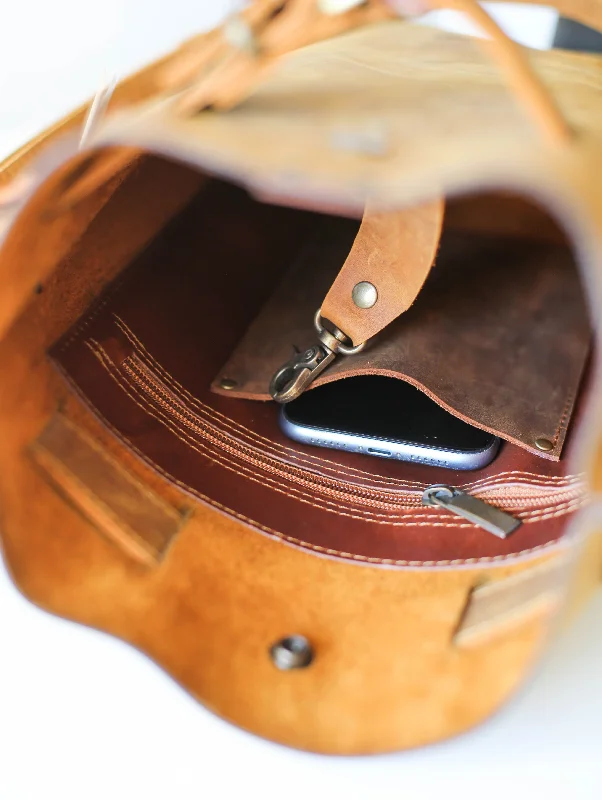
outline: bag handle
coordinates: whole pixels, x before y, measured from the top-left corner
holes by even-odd
[[[263,77],[272,70],[280,57],[298,48],[374,22],[394,19],[399,15],[385,0],[256,0],[237,16],[231,18],[220,28],[186,43],[165,68],[161,81],[163,89],[181,92],[175,104],[180,113],[193,114],[205,108],[228,109],[243,101]],[[428,9],[451,9],[465,13],[491,38],[479,41],[490,50],[525,109],[549,142],[561,144],[571,140],[572,132],[550,93],[534,72],[524,49],[507,36],[499,26],[475,0],[424,0]],[[573,11],[573,3],[566,0],[556,0],[556,5],[572,7],[566,11],[598,25],[602,25],[602,9],[594,2],[593,12],[587,0],[577,0],[578,12]]]
[[[427,203],[392,212],[383,212],[367,207],[351,250],[315,316],[317,343],[294,356],[278,369],[271,381],[269,391],[273,399],[280,403],[288,403],[295,399],[340,355],[351,355],[360,351],[369,339],[375,336],[412,305],[427,277],[434,262],[440,242],[444,211],[444,200],[439,198]]]
[[[355,346],[365,342],[381,331],[412,305],[429,273],[438,251],[444,214],[444,200],[438,199],[427,203],[394,212],[379,212],[366,208],[358,233],[345,262],[322,303],[320,315],[345,332]]]

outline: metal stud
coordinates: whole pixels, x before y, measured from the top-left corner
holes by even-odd
[[[361,281],[355,285],[352,291],[352,297],[353,301],[358,308],[367,309],[373,307],[377,301],[378,297],[378,293],[376,287],[371,283],[367,281]]]
[[[224,390],[231,390],[235,388],[238,384],[236,380],[229,378],[225,377],[220,380],[220,387]]]
[[[270,656],[275,666],[279,669],[285,671],[307,667],[312,661],[314,656],[312,647],[305,636],[293,634],[280,639],[270,647]]]
[[[554,444],[550,440],[546,438],[538,438],[535,442],[535,446],[540,450],[545,452],[549,452],[554,448]]]

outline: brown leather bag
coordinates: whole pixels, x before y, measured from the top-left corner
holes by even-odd
[[[119,636],[148,654],[215,713],[261,736],[299,748],[328,753],[371,753],[417,746],[464,731],[495,711],[521,685],[559,621],[586,599],[600,578],[601,556],[597,516],[600,432],[597,350],[590,343],[602,305],[602,230],[600,62],[596,56],[530,52],[511,43],[473,0],[432,4],[467,11],[491,36],[485,43],[393,19],[391,7],[381,1],[334,3],[323,0],[260,0],[217,30],[200,37],[104,94],[5,161],[0,172],[0,436],[0,527],[5,560],[21,591],[42,608]],[[503,448],[491,464],[473,473],[314,448],[292,442],[279,430],[277,403],[326,383],[369,374],[408,381],[459,417],[504,439]],[[583,22],[602,27],[601,4],[570,2],[557,7]]]

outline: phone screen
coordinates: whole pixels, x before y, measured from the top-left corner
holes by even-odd
[[[463,451],[483,451],[492,445],[496,437],[470,425],[446,411],[414,386],[398,379],[381,376],[357,376],[336,381],[307,391],[298,398],[285,406],[285,415],[291,422],[318,429],[432,447]]]

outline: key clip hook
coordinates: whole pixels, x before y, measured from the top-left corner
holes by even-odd
[[[274,375],[270,383],[270,394],[275,401],[282,404],[290,402],[300,396],[303,392],[335,359],[338,354],[349,355],[360,352],[365,346],[365,342],[354,347],[347,346],[343,343],[348,340],[347,336],[336,327],[333,333],[322,325],[321,310],[319,308],[314,317],[314,325],[318,334],[318,343],[295,355],[280,368]]]

